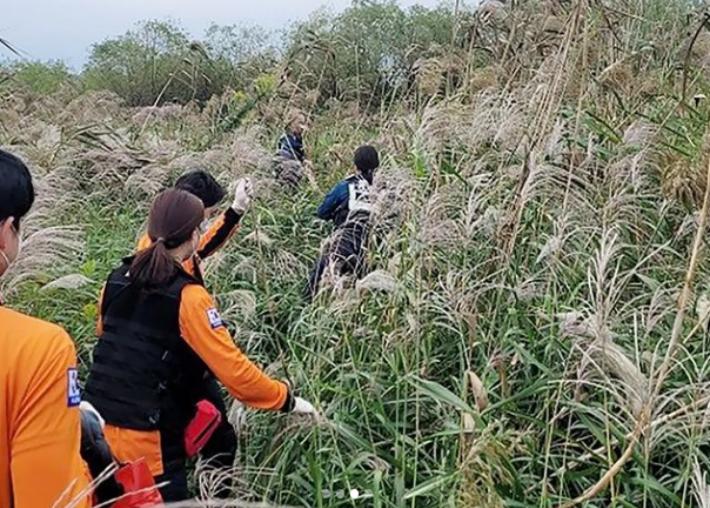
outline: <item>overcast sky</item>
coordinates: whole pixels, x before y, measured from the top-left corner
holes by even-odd
[[[91,44],[124,33],[139,21],[149,19],[172,19],[177,21],[197,39],[212,22],[222,25],[239,24],[256,24],[275,29],[284,27],[291,21],[307,18],[309,14],[323,5],[339,11],[351,4],[349,0],[4,0],[0,13],[0,37],[6,39],[32,59],[60,59],[77,69],[84,63]],[[431,7],[440,4],[439,0],[398,0],[401,5],[419,4]],[[0,58],[6,53],[0,50]]]

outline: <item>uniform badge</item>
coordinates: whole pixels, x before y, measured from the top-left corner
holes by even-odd
[[[219,313],[216,309],[212,308],[207,310],[208,319],[212,329],[215,329],[224,326],[222,319]]]
[[[79,385],[79,376],[77,368],[69,368],[67,372],[67,407],[76,407],[80,405],[81,399],[81,393]]]

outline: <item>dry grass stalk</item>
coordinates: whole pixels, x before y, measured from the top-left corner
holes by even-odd
[[[693,480],[694,494],[697,500],[699,508],[710,508],[710,486],[707,481],[707,473],[702,470],[699,463],[696,459],[693,466]]]
[[[231,319],[238,318],[242,320],[249,319],[255,315],[256,311],[257,302],[255,294],[252,291],[239,289],[227,293],[218,295],[221,306],[224,310],[222,312],[225,319]]]
[[[700,166],[696,163],[678,154],[668,154],[662,160],[661,165],[661,190],[664,196],[677,201],[690,208],[695,208],[697,205],[702,203],[703,193],[707,185],[707,177],[701,170],[699,171]]]
[[[211,499],[207,500],[194,500],[164,504],[165,508],[296,508],[298,507],[287,505],[278,505],[262,502],[252,502],[237,500],[222,500]]]
[[[377,270],[372,272],[356,283],[356,289],[360,291],[372,292],[375,291],[382,291],[387,293],[391,293],[397,291],[398,284],[395,278],[389,273],[382,270]]]
[[[59,278],[43,286],[42,291],[56,290],[57,289],[74,290],[78,289],[94,282],[89,278],[81,274],[71,274]]]
[[[653,430],[667,424],[671,424],[676,425],[675,421],[680,417],[689,414],[698,409],[707,406],[710,401],[710,396],[705,396],[694,401],[670,413],[664,415],[653,420],[649,425],[649,429]],[[582,455],[559,469],[554,474],[555,476],[560,475],[580,465],[586,464],[590,460],[596,457],[603,457],[607,449],[607,446],[602,446],[592,451]],[[614,446],[618,446],[618,439],[613,439],[609,445]],[[625,435],[626,439],[630,439],[633,435],[633,431]]]
[[[584,358],[579,368],[581,377],[585,377],[585,371],[591,367],[607,381],[607,385],[616,393],[619,388],[625,393],[619,398],[628,405],[632,415],[637,418],[642,411],[648,399],[650,382],[635,363],[630,360],[623,349],[609,339],[599,341],[595,341],[583,352]],[[621,383],[620,388],[616,387],[617,382]]]
[[[488,407],[489,401],[485,387],[483,383],[476,373],[468,369],[466,372],[468,383],[474,395],[477,407],[480,412],[483,412]]]
[[[672,367],[674,358],[678,348],[683,343],[681,338],[683,322],[691,294],[696,271],[697,271],[699,253],[701,249],[710,211],[710,186],[706,186],[702,209],[683,289],[678,300],[678,309],[674,323],[670,340],[663,363],[657,372],[655,387],[644,408],[629,439],[627,447],[622,455],[603,476],[597,483],[576,499],[562,505],[562,508],[571,508],[591,499],[604,490],[632,456],[641,436],[647,429],[650,423],[650,415],[662,389],[663,384]],[[710,161],[708,161],[706,181],[710,181]]]
[[[702,326],[704,332],[707,334],[708,330],[708,326],[710,323],[710,295],[706,290],[698,297],[695,310],[699,322]]]
[[[261,245],[266,247],[271,246],[274,242],[263,230],[259,229],[255,229],[253,232],[245,236],[244,241],[253,243],[257,245]]]

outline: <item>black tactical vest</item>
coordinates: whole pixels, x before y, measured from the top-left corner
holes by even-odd
[[[130,284],[128,273],[132,259],[128,258],[121,267],[112,272],[105,287],[101,308],[103,332],[93,352],[93,363],[85,389],[84,399],[93,404],[108,424],[122,428],[145,431],[184,427],[193,415],[197,396],[195,390],[209,372],[208,368],[181,337],[179,315],[182,289],[188,284],[200,284],[197,280],[181,270],[169,286],[160,290],[142,290]]]

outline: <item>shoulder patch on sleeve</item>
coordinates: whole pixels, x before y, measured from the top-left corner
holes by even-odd
[[[81,399],[81,393],[79,385],[79,379],[78,370],[75,368],[69,368],[67,371],[67,407],[76,407],[80,405]]]
[[[223,321],[218,311],[214,308],[207,309],[207,316],[212,329],[215,329],[224,326]]]

